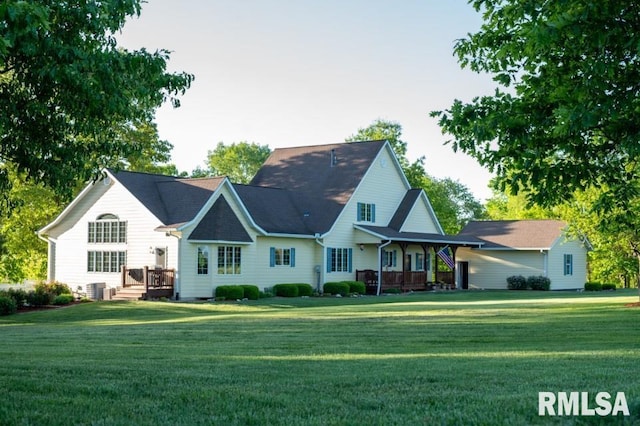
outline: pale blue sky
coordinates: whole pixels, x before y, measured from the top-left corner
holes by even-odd
[[[167,49],[172,51],[169,69],[194,73],[196,78],[177,111],[166,105],[156,113],[160,137],[174,143],[173,160],[180,170],[190,171],[204,163],[208,151],[221,141],[228,143],[246,141],[277,147],[323,144],[339,142],[379,118],[396,121],[403,125],[403,138],[408,144],[410,160],[425,155],[427,173],[439,178],[450,177],[469,187],[480,200],[490,196],[487,186],[490,175],[473,160],[442,145],[446,138],[428,112],[449,107],[455,98],[465,100],[494,91],[490,78],[460,69],[452,52],[455,40],[479,29],[481,18],[465,0],[322,0],[149,0],[143,7],[141,18],[128,21],[118,40],[127,48]]]

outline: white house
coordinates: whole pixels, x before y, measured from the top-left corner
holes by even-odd
[[[573,237],[567,233],[567,223],[556,220],[507,220],[503,221],[472,221],[458,234],[467,238],[476,238],[484,243],[478,248],[460,248],[455,252],[459,272],[468,271],[464,279],[468,279],[469,288],[500,289],[507,288],[507,277],[515,275],[530,276],[546,276],[551,280],[551,290],[583,289],[587,278],[587,253],[591,248],[587,239]]]
[[[366,281],[372,293],[386,286],[403,289],[424,288],[434,279],[433,252],[444,246],[480,246],[475,238],[445,235],[423,190],[411,189],[389,144],[385,140],[275,149],[249,185],[234,184],[225,177],[194,179],[139,173],[106,171],[105,179],[88,185],[54,221],[38,232],[49,244],[49,279],[64,282],[74,287],[101,282],[113,288],[144,282],[148,287],[169,288],[170,294],[180,298],[212,298],[216,286],[227,284],[254,284],[263,289],[278,283],[307,283],[319,289],[324,282],[361,279]]]

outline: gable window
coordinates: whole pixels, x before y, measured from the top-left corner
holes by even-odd
[[[363,203],[358,202],[357,205],[357,221],[368,222],[375,222],[375,204]]]
[[[352,254],[353,250],[350,248],[327,248],[327,272],[352,272]]]
[[[218,274],[236,274],[236,275],[241,273],[241,247],[233,246],[218,246]]]
[[[573,255],[571,254],[564,254],[564,275],[573,275]]]
[[[270,247],[270,267],[280,266],[284,266],[295,267],[295,248],[282,248]]]
[[[118,217],[112,214],[105,214],[97,217],[96,221],[88,222],[88,243],[126,243],[127,227],[127,221],[119,221]]]
[[[117,273],[121,271],[122,266],[126,265],[126,251],[87,251],[87,272],[98,272]]]
[[[209,272],[209,253],[207,247],[198,247],[197,252],[197,275],[207,275]]]

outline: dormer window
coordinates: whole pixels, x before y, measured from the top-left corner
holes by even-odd
[[[375,204],[366,203],[362,203],[358,202],[357,205],[357,221],[362,222],[368,222],[375,223]]]
[[[111,214],[104,214],[97,217],[96,220],[88,223],[88,243],[126,243],[127,231],[127,222],[119,220],[118,216]]]

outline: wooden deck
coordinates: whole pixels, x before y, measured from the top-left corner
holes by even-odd
[[[143,298],[147,300],[163,297],[173,297],[175,281],[175,269],[150,268],[146,266],[142,268],[127,268],[123,265],[121,276],[121,287],[123,288],[143,286],[144,290]]]

